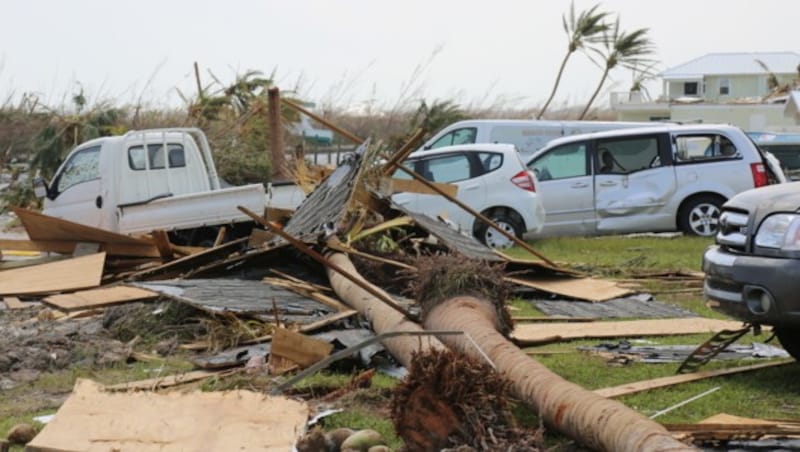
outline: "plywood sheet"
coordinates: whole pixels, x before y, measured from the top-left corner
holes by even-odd
[[[158,297],[158,293],[137,287],[123,286],[112,287],[81,291],[68,294],[63,294],[55,295],[44,298],[44,302],[66,311],[80,310],[107,306],[129,302],[151,299]]]
[[[101,385],[88,380],[78,379],[71,395],[56,413],[55,417],[27,446],[26,450],[33,451],[59,450],[68,451],[107,452],[111,450],[148,452],[172,450],[197,451],[289,451],[303,431],[309,412],[308,405],[304,402],[242,390],[222,392],[159,393],[145,392],[105,392]]]
[[[89,288],[98,286],[101,281],[106,254],[101,252],[96,254],[28,267],[4,271],[0,272],[0,295],[40,294]]]
[[[526,287],[534,288],[541,291],[555,294],[577,299],[598,302],[622,297],[633,293],[632,290],[619,287],[615,282],[611,281],[585,277],[586,278],[580,278],[544,276],[540,276],[535,278],[527,277],[505,277],[506,281]]]
[[[303,368],[310,366],[328,356],[333,349],[333,345],[327,342],[319,340],[282,328],[276,328],[273,333],[271,352],[271,358],[274,356],[285,358],[299,365]]]
[[[23,224],[30,239],[35,241],[40,240],[58,240],[123,244],[138,245],[152,245],[152,242],[77,223],[72,222],[26,209],[11,207]]]
[[[584,323],[566,323],[528,324],[516,325],[512,334],[515,339],[528,344],[553,342],[559,340],[597,338],[655,336],[712,333],[726,329],[733,330],[741,328],[742,323],[737,321],[711,319],[699,317],[692,318],[635,320],[627,321],[615,321]]]

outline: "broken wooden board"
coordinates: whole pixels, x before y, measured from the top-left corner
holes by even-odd
[[[272,451],[289,451],[304,430],[310,410],[306,403],[282,397],[266,396],[259,393],[243,390],[220,392],[161,393],[145,392],[105,392],[102,386],[89,380],[78,379],[72,394],[59,409],[54,418],[26,447],[27,451],[69,451],[106,452],[112,450],[145,452],[171,450],[199,451],[203,450]]]
[[[157,267],[144,270],[130,275],[128,279],[137,281],[157,278],[164,279],[177,277],[200,266],[223,259],[238,250],[249,239],[245,238],[234,240],[217,247],[210,248],[204,251],[188,255]]]
[[[595,390],[593,392],[604,397],[611,398],[632,394],[653,389],[666,387],[675,385],[714,377],[746,372],[794,363],[794,360],[783,360],[725,369],[704,371],[685,374],[681,374],[641,381],[629,383],[613,387],[604,388]]]
[[[83,242],[59,240],[24,240],[0,239],[0,250],[34,251],[45,252],[53,252],[63,254],[73,254],[80,249],[81,245],[89,242]],[[147,257],[158,257],[157,249],[150,245],[139,245],[106,243],[102,243],[100,248],[109,255],[122,256]]]
[[[8,309],[22,309],[37,306],[41,304],[37,302],[22,302],[19,298],[15,297],[3,297],[2,300]]]
[[[84,289],[98,286],[101,281],[106,254],[104,252],[91,255],[28,267],[4,271],[0,272],[0,295],[42,294],[65,291]]]
[[[391,196],[396,193],[405,192],[441,196],[438,192],[413,179],[406,179],[383,177],[380,181],[379,191],[385,196]],[[452,197],[456,197],[458,192],[458,186],[454,184],[431,182],[431,184]]]
[[[117,286],[90,290],[80,291],[68,294],[62,294],[49,296],[43,299],[44,303],[51,305],[65,311],[72,311],[102,307],[135,301],[147,300],[156,298],[160,295],[155,292],[140,288],[121,285]]]
[[[223,377],[238,372],[239,369],[214,371],[200,370],[179,374],[134,381],[112,385],[108,385],[104,387],[105,390],[114,391],[146,390],[151,391],[182,385],[202,380],[213,377]]]
[[[505,278],[506,281],[522,286],[536,289],[544,292],[556,294],[572,298],[597,302],[623,297],[634,292],[629,289],[619,287],[616,282],[587,277],[581,278],[547,276],[543,275],[534,277],[526,277],[518,276]]]
[[[50,216],[26,209],[11,207],[21,221],[31,241],[37,242],[41,241],[102,243],[104,251],[106,245],[112,245],[111,250],[117,255],[122,255],[144,257],[159,257],[158,251],[154,244],[150,241],[76,223]]]
[[[746,438],[759,439],[768,436],[772,438],[800,438],[800,420],[772,420],[748,418],[731,415],[724,413],[720,413],[694,424],[664,424],[668,431],[685,437],[689,437],[696,441],[727,441],[735,439],[741,440]],[[773,450],[795,450],[791,448],[784,449],[777,445]],[[769,446],[765,444],[757,450],[767,450]]]
[[[525,344],[540,344],[564,340],[618,337],[662,336],[710,333],[727,329],[732,330],[741,328],[742,323],[737,321],[712,319],[697,317],[691,318],[634,320],[626,321],[608,321],[585,323],[557,323],[516,325],[512,335],[515,340]]]
[[[333,345],[327,342],[318,340],[284,328],[275,328],[273,332],[272,345],[270,355],[270,359],[274,356],[287,359],[292,362],[297,364],[302,368],[308,367],[326,357],[332,352]]]

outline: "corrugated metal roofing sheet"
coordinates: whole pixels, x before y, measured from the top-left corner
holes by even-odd
[[[793,52],[753,52],[751,53],[711,53],[666,70],[658,75],[665,80],[677,79],[698,78],[704,75],[731,75],[764,74],[767,73],[755,60],[763,61],[771,71],[777,74],[796,74],[800,63],[800,54]]]

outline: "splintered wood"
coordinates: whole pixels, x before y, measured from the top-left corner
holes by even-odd
[[[542,291],[572,298],[597,302],[625,296],[634,292],[629,289],[619,287],[616,282],[605,280],[601,280],[593,278],[571,278],[557,277],[537,276],[536,278],[506,277],[506,281],[526,287],[534,288]]]
[[[100,285],[106,254],[101,253],[28,267],[4,271],[0,272],[0,295],[42,294],[88,288]]]
[[[106,392],[101,385],[88,380],[78,379],[72,394],[59,409],[54,418],[26,447],[26,451],[68,451],[107,452],[112,450],[145,452],[171,450],[202,451],[228,450],[245,451],[289,451],[304,430],[309,412],[307,403],[243,390],[220,392],[160,393],[146,392]]]
[[[565,323],[527,324],[517,325],[512,334],[515,340],[528,344],[533,344],[555,342],[560,340],[617,337],[632,337],[670,335],[695,334],[718,332],[724,329],[741,329],[742,322],[694,317],[690,318],[596,322],[588,323]]]
[[[110,287],[76,292],[69,294],[63,294],[55,295],[44,298],[44,302],[65,311],[70,311],[110,306],[116,304],[153,299],[159,296],[159,294],[145,289],[127,286]]]

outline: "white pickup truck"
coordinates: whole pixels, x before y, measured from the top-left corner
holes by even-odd
[[[217,225],[232,225],[232,230],[247,233],[252,226],[251,219],[238,210],[236,206],[244,206],[255,212],[263,212],[267,202],[264,186],[260,183],[222,189],[206,136],[200,130],[193,127],[132,131],[120,136],[98,138],[81,144],[71,151],[49,184],[40,178],[33,182],[37,196],[45,197],[43,213],[75,222],[124,234],[146,233],[155,230],[168,230],[175,242],[181,244],[201,244],[215,239]]]

